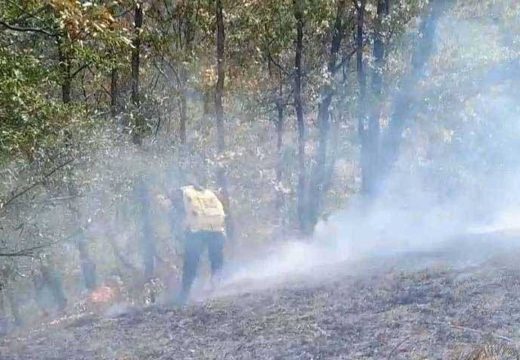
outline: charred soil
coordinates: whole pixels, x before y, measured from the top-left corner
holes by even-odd
[[[485,257],[472,257],[471,252],[453,251],[401,254],[340,264],[321,272],[325,275],[298,279],[288,284],[260,290],[243,290],[180,309],[157,306],[104,316],[87,315],[67,318],[29,330],[24,330],[0,340],[0,358],[5,360],[26,359],[115,359],[119,360],[148,359],[458,359],[476,347],[492,343],[498,346],[514,347],[520,343],[520,251],[516,248],[499,249],[491,243]]]

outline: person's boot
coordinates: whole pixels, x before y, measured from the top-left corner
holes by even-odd
[[[211,276],[209,289],[209,293],[210,295],[217,291],[220,286],[222,283],[223,277],[221,273],[219,272]]]

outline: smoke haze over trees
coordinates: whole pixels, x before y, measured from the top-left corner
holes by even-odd
[[[59,308],[108,279],[119,277],[128,289],[128,297],[141,300],[150,279],[179,273],[181,248],[167,212],[162,211],[155,197],[191,179],[219,191],[229,215],[227,252],[235,258],[248,257],[258,249],[292,238],[309,239],[322,218],[333,213],[332,221],[340,228],[342,241],[401,239],[408,243],[440,230],[456,232],[471,224],[491,222],[520,200],[519,184],[520,116],[520,4],[514,1],[384,0],[188,0],[146,1],[0,0],[0,313],[19,319],[21,307],[37,312],[38,303],[20,300],[39,286],[49,290],[38,298]]]

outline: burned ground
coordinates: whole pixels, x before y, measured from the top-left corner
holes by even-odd
[[[14,334],[0,341],[0,357],[5,360],[34,359],[267,359],[457,359],[465,352],[489,343],[516,346],[520,341],[519,327],[520,319],[520,254],[519,248],[506,249],[489,242],[489,251],[482,251],[480,244],[478,253],[485,256],[476,257],[460,246],[438,253],[411,253],[349,262],[316,272],[312,277],[296,279],[289,284],[269,289],[243,290],[182,309],[174,309],[162,306],[123,312],[117,316],[103,317],[90,315],[66,319],[54,325],[46,325]]]

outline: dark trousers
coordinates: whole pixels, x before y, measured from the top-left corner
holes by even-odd
[[[186,232],[185,235],[183,268],[182,283],[181,302],[185,302],[188,296],[193,283],[196,277],[199,262],[202,254],[207,247],[208,251],[208,255],[210,263],[212,276],[218,274],[222,268],[223,264],[223,252],[225,237],[223,233],[217,232],[202,231],[200,232]]]

